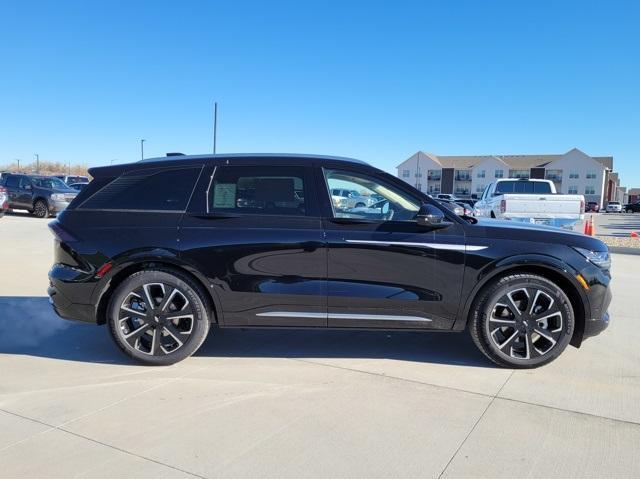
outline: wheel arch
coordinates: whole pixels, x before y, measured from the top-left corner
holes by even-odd
[[[458,330],[465,329],[472,313],[472,306],[485,288],[489,286],[494,280],[508,275],[520,273],[536,274],[545,278],[558,285],[567,295],[574,310],[575,322],[574,330],[570,344],[575,347],[580,347],[584,336],[585,320],[588,315],[590,307],[588,299],[575,277],[577,272],[563,262],[555,258],[537,255],[529,255],[510,258],[497,262],[484,271],[480,272],[477,283],[464,304],[453,329]]]
[[[107,310],[110,298],[115,290],[126,278],[139,271],[147,269],[158,268],[166,270],[173,271],[188,277],[203,289],[204,295],[205,305],[212,314],[210,320],[213,323],[218,323],[221,313],[220,303],[209,286],[208,282],[202,274],[188,265],[180,262],[175,258],[170,258],[150,258],[144,259],[142,258],[119,265],[111,270],[105,284],[102,288],[97,288],[96,294],[96,316],[97,324],[105,324]]]

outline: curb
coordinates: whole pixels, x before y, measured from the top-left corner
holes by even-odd
[[[608,249],[610,253],[619,254],[621,254],[640,255],[640,248],[624,247],[609,246]]]

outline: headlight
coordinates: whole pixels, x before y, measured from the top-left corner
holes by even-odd
[[[65,195],[63,194],[52,194],[51,197],[52,200],[57,201],[65,201]]]
[[[582,255],[589,261],[600,268],[606,270],[610,269],[611,263],[610,257],[608,251],[592,251],[582,248],[574,247],[574,249]]]

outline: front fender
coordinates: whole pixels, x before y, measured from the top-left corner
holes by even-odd
[[[475,277],[476,283],[464,302],[460,307],[456,321],[453,326],[453,330],[463,330],[466,326],[473,303],[476,298],[483,288],[495,278],[501,277],[514,271],[524,271],[528,269],[534,273],[547,271],[552,274],[560,276],[571,285],[580,297],[585,310],[585,317],[589,317],[591,309],[588,298],[576,277],[578,271],[556,257],[542,254],[524,254],[506,257],[489,263],[479,270]]]

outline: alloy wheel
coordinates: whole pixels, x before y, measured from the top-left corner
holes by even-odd
[[[560,306],[549,293],[535,287],[524,287],[509,291],[498,299],[491,310],[490,316],[487,321],[488,335],[499,351],[513,359],[529,360],[539,358],[546,355],[553,350],[563,334],[563,314]]]
[[[192,306],[186,296],[180,289],[164,283],[147,283],[129,292],[125,297],[119,308],[117,332],[130,347],[144,354],[156,356],[168,355],[182,348],[190,338],[194,328],[194,314]]]
[[[37,217],[42,218],[46,217],[48,212],[47,210],[47,206],[41,201],[37,201],[35,205],[34,206],[34,212]]]

